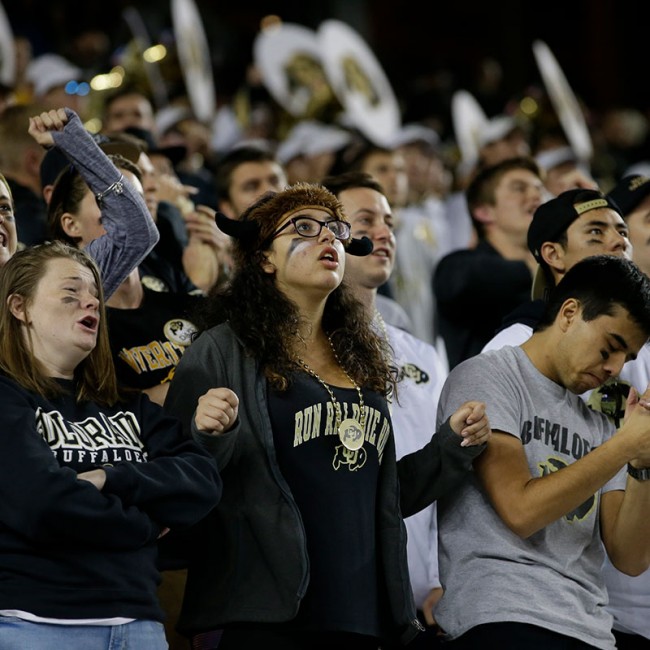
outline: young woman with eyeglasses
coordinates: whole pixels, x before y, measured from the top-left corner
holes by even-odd
[[[374,332],[364,311],[343,281],[346,254],[369,255],[372,243],[350,238],[350,226],[335,196],[319,185],[296,184],[280,192],[265,194],[236,221],[217,215],[218,226],[233,237],[234,272],[228,285],[208,297],[200,326],[202,331],[179,362],[164,407],[181,418],[185,431],[213,453],[225,485],[222,500],[206,520],[192,550],[179,629],[191,638],[193,648],[229,650],[253,647],[313,650],[348,643],[360,650],[409,641],[419,629],[409,585],[403,517],[417,511],[462,481],[490,432],[483,404],[470,401],[455,413],[424,449],[397,465],[387,396],[395,391],[395,379],[381,338]],[[422,422],[433,433],[434,423]]]

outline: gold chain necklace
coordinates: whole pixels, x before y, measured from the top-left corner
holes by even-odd
[[[331,338],[328,335],[328,340],[338,366],[355,389],[359,398],[360,415],[361,423],[354,418],[347,418],[342,421],[342,412],[340,404],[329,386],[306,362],[299,358],[298,360],[302,367],[324,387],[328,393],[331,401],[334,407],[335,415],[335,425],[338,436],[344,446],[351,451],[355,451],[363,447],[366,416],[364,402],[362,392],[359,386],[350,376],[343,367],[334,348]]]

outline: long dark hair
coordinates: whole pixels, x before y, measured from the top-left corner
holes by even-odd
[[[284,214],[302,205],[321,206],[333,212],[338,218],[345,219],[340,204],[333,194],[320,185],[299,183],[279,193],[268,193],[247,210],[240,219],[245,220],[259,223],[259,232],[245,241],[236,239],[233,245],[234,271],[227,285],[213,290],[203,304],[196,317],[199,331],[227,321],[243,343],[247,352],[259,362],[268,380],[275,389],[284,390],[289,384],[291,374],[298,366],[292,351],[295,339],[300,336],[300,315],[296,304],[277,288],[273,275],[263,271],[262,264],[269,237]],[[357,383],[386,395],[395,389],[395,372],[387,362],[388,356],[384,339],[375,333],[365,309],[344,282],[328,296],[324,311],[323,325],[345,370]]]

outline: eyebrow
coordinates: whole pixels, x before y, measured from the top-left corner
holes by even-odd
[[[614,332],[607,332],[608,336],[616,340],[623,349],[627,351],[629,347],[624,337]],[[633,359],[637,357],[634,353],[633,355],[630,355]]]
[[[79,282],[83,282],[84,280],[85,279],[80,276],[63,276],[61,279],[62,282],[73,281]],[[90,283],[92,287],[96,290],[97,288],[97,284],[94,280],[94,278],[93,278]]]
[[[583,227],[597,226],[601,226],[607,228],[607,227],[622,228],[627,230],[628,228],[627,223],[623,222],[610,223],[609,221],[598,219],[591,219],[583,224]]]

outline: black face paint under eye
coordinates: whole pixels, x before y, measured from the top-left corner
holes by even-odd
[[[292,239],[289,246],[287,253],[287,256],[292,255],[295,250],[299,245],[301,243],[305,241],[307,241],[303,238],[298,235],[297,237]]]

